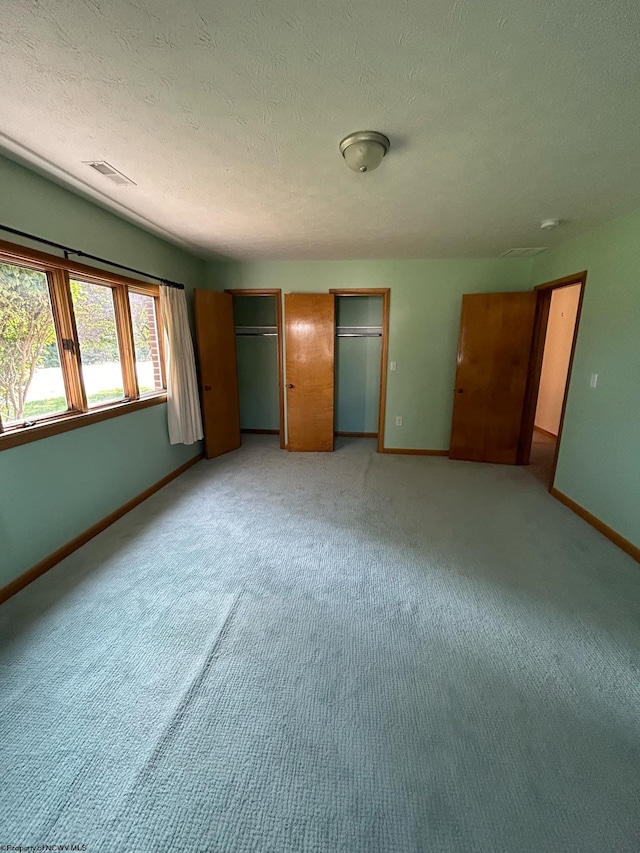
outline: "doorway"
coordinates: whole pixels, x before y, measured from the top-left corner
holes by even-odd
[[[523,440],[529,444],[523,448],[523,463],[528,465],[531,474],[551,491],[554,482],[574,353],[586,279],[586,271],[575,275],[543,284],[535,288],[537,303],[529,378],[529,387],[523,422]]]
[[[382,333],[382,296],[363,296],[357,297],[336,295],[335,300],[336,332],[335,355],[335,416],[334,427],[336,436],[377,438],[378,434]]]
[[[334,289],[330,291],[335,297],[336,338],[335,355],[335,390],[334,431],[337,436],[376,438],[378,453],[384,445],[384,419],[386,400],[388,333],[390,292],[388,288]]]
[[[536,407],[530,457],[530,471],[542,484],[550,486],[553,474],[553,467],[558,439],[562,409],[568,378],[568,373],[582,284],[576,283],[552,289]]]
[[[229,290],[233,300],[233,316],[236,350],[236,359],[241,432],[279,435],[280,447],[284,448],[284,413],[282,379],[281,322],[281,290],[242,290]]]
[[[467,294],[463,295],[449,457],[458,460],[529,466],[534,444],[534,464],[541,463],[542,477],[551,491],[560,446],[566,401],[586,279],[586,271],[537,286],[531,291]],[[546,392],[543,396],[538,416],[538,430],[534,431],[553,293],[573,285],[579,288],[572,329],[562,349],[564,364],[559,383],[559,395],[551,408],[555,414],[555,420],[545,420]],[[550,372],[554,376],[552,349],[548,349]],[[553,301],[562,306],[563,294]]]

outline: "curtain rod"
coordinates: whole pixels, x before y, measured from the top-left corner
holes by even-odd
[[[123,270],[135,273],[160,282],[165,285],[179,289],[184,290],[184,284],[170,280],[127,266],[91,254],[76,250],[62,244],[45,239],[32,234],[25,232],[0,224],[0,230],[6,231],[11,233],[58,249],[63,251],[65,259],[69,259],[70,255],[87,258]]]

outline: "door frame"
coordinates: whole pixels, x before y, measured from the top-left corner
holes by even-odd
[[[536,408],[541,377],[542,365],[552,294],[554,290],[571,285],[580,285],[580,292],[562,404],[561,413],[549,487],[549,492],[553,490],[565,416],[566,408],[586,284],[587,270],[534,286],[537,299],[531,353],[518,455],[518,464],[529,465]]]
[[[279,407],[279,441],[281,449],[285,449],[284,424],[284,400],[283,377],[283,346],[282,323],[282,289],[226,289],[225,291],[233,297],[237,296],[242,297],[248,296],[261,297],[276,297],[276,318],[277,352],[278,385]]]
[[[381,361],[380,379],[379,402],[378,430],[377,437],[377,452],[381,454],[384,450],[384,432],[386,412],[387,380],[388,350],[389,319],[390,307],[390,288],[335,288],[328,291],[335,296],[381,296],[383,301]]]

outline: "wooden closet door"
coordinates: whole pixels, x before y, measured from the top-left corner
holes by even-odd
[[[453,459],[508,464],[517,464],[523,417],[537,296],[531,291],[463,295],[461,324],[459,341],[453,419],[449,457]]]
[[[239,448],[241,444],[239,404],[235,338],[232,296],[227,293],[194,289],[197,342],[200,369],[199,373],[205,438],[205,456],[209,459]]]
[[[286,391],[287,409],[288,447],[289,451],[333,451],[334,441],[334,360],[335,338],[335,310],[333,294],[285,294]]]

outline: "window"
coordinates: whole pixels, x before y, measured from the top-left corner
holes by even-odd
[[[66,412],[68,407],[51,305],[47,273],[0,262],[0,417],[5,426]]]
[[[158,287],[2,242],[0,246],[0,449],[116,415],[132,407],[141,407],[165,400],[164,356],[160,331]]]
[[[140,395],[160,391],[163,387],[163,374],[162,351],[159,338],[159,326],[157,316],[157,300],[147,294],[130,290],[129,295],[130,310],[132,322],[135,356],[136,372]]]
[[[72,300],[82,364],[82,375],[88,408],[123,399],[125,395],[121,363],[113,295],[111,287],[72,279],[70,281]]]

